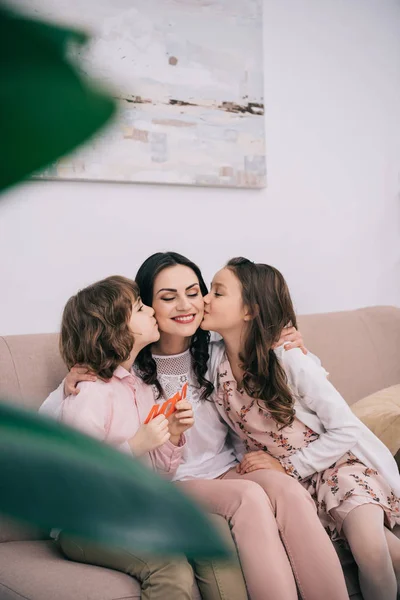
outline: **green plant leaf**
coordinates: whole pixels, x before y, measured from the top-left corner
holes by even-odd
[[[228,553],[223,543],[203,513],[172,484],[163,480],[131,457],[55,421],[27,410],[0,403],[0,512],[44,529],[58,528],[70,534],[121,547],[166,555],[183,553],[190,557],[226,557]]]
[[[68,30],[44,23],[18,17],[0,7],[0,129],[1,133],[0,152],[0,191],[50,164],[59,157],[66,154],[89,137],[108,121],[115,112],[115,102],[110,96],[82,78],[65,56],[67,41],[82,43],[87,39],[84,33]]]

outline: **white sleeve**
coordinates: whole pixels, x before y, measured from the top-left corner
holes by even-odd
[[[347,403],[326,377],[326,371],[315,363],[310,357],[303,355],[300,349],[294,349],[284,353],[283,358],[283,364],[295,391],[298,401],[303,407],[317,415],[325,430],[318,439],[296,452],[287,459],[283,459],[284,463],[292,465],[295,471],[293,474],[299,478],[303,479],[317,472],[322,472],[333,464],[356,444],[361,434],[360,421],[355,417]]]
[[[319,366],[323,368],[322,365],[321,361],[318,356],[315,355],[310,351],[308,349],[307,356],[308,357],[314,361],[317,366]],[[300,350],[298,348],[294,348],[289,350],[285,350],[284,347],[288,342],[287,342],[277,347],[278,352],[278,356],[284,353],[289,352],[296,351]],[[324,368],[325,375],[328,376],[329,374]]]
[[[61,383],[57,389],[52,392],[39,408],[39,413],[44,414],[53,418],[60,420],[61,416],[62,404],[65,398],[64,393],[64,379]]]
[[[315,355],[311,352],[309,350],[307,356],[313,360],[316,364],[318,366],[322,366],[321,360]]]

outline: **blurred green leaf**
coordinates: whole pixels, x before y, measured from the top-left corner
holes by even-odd
[[[82,78],[65,57],[67,42],[83,43],[86,39],[86,34],[17,16],[0,7],[0,190],[18,182],[74,149],[108,121],[115,112],[115,102],[111,97]]]
[[[0,403],[0,512],[43,528],[59,528],[67,533],[126,548],[167,555],[183,553],[190,557],[224,557],[228,555],[224,545],[204,514],[172,484],[163,480],[132,458],[70,428],[30,411]]]
[[[58,528],[68,533],[100,542],[145,552],[167,554],[184,553],[189,557],[227,557],[226,549],[204,514],[173,485],[164,481],[132,458],[64,426],[28,411],[0,404],[0,512],[44,529]],[[82,78],[65,57],[67,43],[72,42],[81,44],[87,40],[86,34],[16,16],[0,7],[0,191],[48,165],[80,144],[108,121],[115,111],[115,104],[111,97]]]

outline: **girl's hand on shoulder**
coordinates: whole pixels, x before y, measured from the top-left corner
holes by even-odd
[[[168,417],[169,425],[169,431],[171,435],[171,442],[177,445],[179,442],[181,435],[194,424],[194,416],[192,406],[188,400],[181,400],[176,403],[176,409],[174,413]]]
[[[169,440],[171,436],[168,429],[169,424],[167,418],[162,413],[149,422],[150,423],[141,425],[135,435],[129,440],[129,444],[134,455],[139,457],[161,446]]]
[[[277,343],[275,344],[274,348],[284,345],[284,350],[289,350],[295,348],[300,348],[302,352],[306,355],[308,351],[304,345],[304,341],[300,332],[296,328],[292,327],[287,327],[282,330],[281,336]]]
[[[285,470],[279,461],[275,458],[271,456],[266,452],[262,451],[254,451],[246,454],[239,465],[237,467],[237,472],[241,474],[250,473],[257,470],[264,469],[271,469],[279,471],[286,474]]]
[[[96,381],[97,377],[89,368],[84,365],[78,365],[73,366],[67,375],[64,382],[64,393],[65,397],[71,395],[75,395],[79,394],[79,389],[76,387],[79,382],[86,381]]]

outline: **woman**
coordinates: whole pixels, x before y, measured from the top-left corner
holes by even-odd
[[[252,481],[244,480],[236,471],[237,461],[233,442],[225,422],[219,418],[213,403],[208,400],[214,388],[207,377],[207,363],[209,355],[209,335],[199,328],[203,317],[203,296],[208,292],[200,271],[191,261],[175,253],[159,253],[150,257],[140,268],[136,277],[144,302],[149,302],[154,308],[160,331],[160,339],[149,350],[144,349],[137,357],[136,366],[144,382],[153,387],[155,401],[160,402],[180,389],[184,383],[189,382],[188,398],[193,408],[196,423],[187,433],[186,445],[182,449],[182,459],[174,478],[187,493],[191,494],[211,512],[224,516],[229,521],[238,550],[250,597],[254,600],[280,599],[285,600],[297,599],[296,583],[304,598],[318,600],[322,597],[333,599],[348,598],[340,565],[335,552],[315,513],[315,509],[310,496],[298,483],[276,472],[266,472]],[[75,373],[67,377],[67,385],[76,380]]]
[[[270,470],[289,475],[299,481],[314,498],[321,521],[330,530],[332,537],[345,537],[359,567],[360,586],[365,600],[396,600],[400,570],[400,540],[390,531],[396,523],[400,524],[400,479],[395,461],[387,449],[354,415],[344,400],[327,379],[324,370],[298,351],[287,352],[274,348],[282,328],[289,324],[296,326],[296,317],[288,288],[281,273],[269,265],[255,264],[244,258],[231,259],[214,277],[210,293],[205,298],[205,316],[202,327],[216,331],[223,337],[219,357],[213,354],[217,373],[217,393],[214,397],[218,411],[243,440],[247,452],[237,470],[244,479]]]

